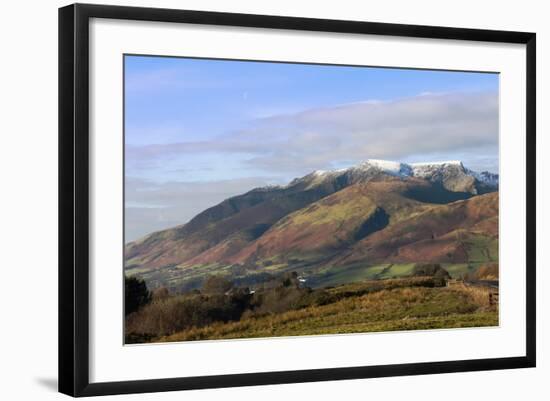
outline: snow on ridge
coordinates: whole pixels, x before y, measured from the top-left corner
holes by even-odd
[[[394,161],[378,159],[368,159],[353,167],[331,170],[316,170],[308,175],[318,178],[336,174],[339,175],[351,171],[365,171],[374,168],[388,174],[405,177],[416,176],[422,176],[450,166],[456,166],[463,167],[462,162],[458,161],[425,162],[419,163],[406,163]]]
[[[437,177],[459,174],[464,174],[472,176],[477,180],[492,186],[498,186],[499,175],[486,172],[479,173],[466,168],[461,161],[457,160],[428,162],[408,163],[387,160],[375,159],[367,159],[362,162],[351,167],[328,170],[315,170],[301,178],[296,178],[285,187],[294,185],[305,180],[312,186],[318,185],[328,179],[341,176],[347,174],[352,174],[357,177],[363,174],[372,174],[373,170],[398,177],[414,177],[430,179]]]
[[[383,171],[391,173],[398,174],[403,170],[403,163],[393,161],[374,159],[368,159],[359,166],[373,166]]]
[[[410,163],[411,168],[412,167],[422,167],[435,166],[456,165],[461,166],[462,162],[458,160],[453,160],[449,161],[444,161],[428,162],[424,162]]]
[[[436,162],[414,163],[411,164],[412,168],[412,175],[416,177],[425,178],[430,177],[436,174],[440,174],[443,170],[444,171],[450,167],[458,168],[463,173],[468,174],[468,171],[464,167],[461,161],[445,161],[441,162]]]
[[[321,184],[327,180],[337,178],[348,174],[355,179],[368,178],[379,172],[402,178],[411,177],[415,177],[427,179],[438,179],[445,177],[464,174],[472,176],[478,181],[491,186],[498,187],[499,183],[499,175],[485,171],[483,172],[477,172],[464,167],[463,163],[457,160],[434,162],[406,163],[386,160],[374,159],[366,159],[366,160],[354,166],[330,170],[316,170],[302,177],[294,179],[286,185],[268,185],[251,190],[254,191],[267,191],[277,189],[283,189],[291,187],[300,183],[306,182],[309,187],[313,187]]]

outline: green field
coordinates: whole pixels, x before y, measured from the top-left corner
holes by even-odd
[[[280,264],[268,265],[261,270],[266,274],[276,275],[290,271],[298,271],[306,280],[307,286],[314,288],[332,287],[364,280],[374,280],[410,277],[416,263],[366,265],[362,263],[352,264],[344,266],[336,266],[308,267],[306,262],[303,266],[299,265]],[[256,280],[257,271],[242,269],[236,272],[235,267],[212,264],[210,265],[178,267],[168,267],[146,272],[140,268],[132,268],[125,271],[128,276],[137,276],[145,280],[151,289],[158,288],[164,286],[176,290],[182,290],[187,291],[199,287],[204,280],[214,274],[223,275],[232,279],[242,280],[242,283],[253,288],[260,280]],[[452,278],[462,278],[465,274],[473,272],[484,263],[478,262],[453,264],[447,263],[440,264],[449,272]],[[475,248],[473,252],[484,252],[479,248]]]

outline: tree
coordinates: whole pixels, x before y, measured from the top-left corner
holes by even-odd
[[[282,275],[281,280],[283,287],[293,287],[298,288],[300,287],[300,283],[298,279],[298,275],[297,272],[292,271],[294,272],[287,272]]]
[[[414,266],[412,275],[415,276],[431,276],[431,277],[447,279],[450,278],[450,274],[439,264],[433,263],[427,263],[423,264],[417,264]]]
[[[131,313],[136,311],[143,306],[150,302],[151,298],[151,295],[147,288],[146,283],[141,279],[134,277],[129,277],[125,276],[125,314],[126,316]]]
[[[450,274],[440,264],[434,263],[427,263],[425,264],[415,264],[413,271],[413,276],[428,276],[433,278],[434,284],[436,287],[441,286],[446,286],[447,280],[451,278]]]
[[[233,286],[232,282],[219,275],[214,275],[207,278],[204,283],[202,287],[202,291],[204,294],[217,295],[222,295],[229,291]]]

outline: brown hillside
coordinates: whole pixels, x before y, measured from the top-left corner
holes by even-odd
[[[372,262],[396,263],[419,262],[445,262],[460,263],[469,261],[469,252],[477,241],[485,240],[489,242],[498,240],[498,193],[492,193],[474,197],[468,200],[454,202],[447,205],[435,205],[418,214],[402,220],[384,230],[377,232],[354,245],[353,250],[340,258],[339,263],[352,263],[363,260],[368,260]]]
[[[426,205],[412,199],[407,198],[402,194],[415,185],[431,185],[423,180],[403,180],[396,178],[386,178],[363,184],[356,184],[327,197],[287,216],[280,220],[260,238],[227,260],[230,263],[251,264],[258,260],[270,259],[277,263],[283,263],[292,258],[304,259],[325,258],[348,249],[358,240],[379,230],[383,230],[388,224],[392,224],[405,216],[425,209]]]

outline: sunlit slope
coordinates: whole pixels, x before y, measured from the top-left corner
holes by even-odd
[[[473,197],[468,200],[458,201],[445,205],[434,205],[422,211],[387,227],[356,243],[353,248],[339,259],[335,264],[347,264],[362,261],[393,263],[427,262],[436,263],[477,263],[489,261],[498,261],[498,192]]]
[[[401,174],[390,174],[372,167],[341,172],[315,172],[283,186],[259,188],[229,199],[201,213],[185,225],[158,232],[127,245],[125,251],[125,266],[127,274],[139,274],[152,286],[167,285],[172,288],[195,288],[210,274],[222,274],[247,284],[259,282],[270,274],[291,270],[302,273],[318,286],[352,281],[356,278],[380,278],[407,275],[414,263],[443,263],[458,276],[485,262],[498,262],[498,191],[481,194],[449,190],[450,182],[463,182],[464,175],[448,175],[457,169],[454,164],[452,170],[445,170],[447,181]]]

